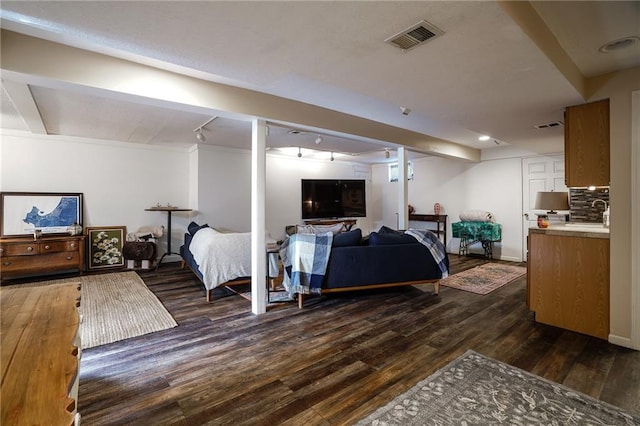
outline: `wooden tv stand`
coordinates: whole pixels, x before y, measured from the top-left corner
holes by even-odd
[[[344,223],[347,231],[351,230],[351,229],[356,223],[358,219],[308,219],[303,221],[305,225],[331,225],[339,223]]]

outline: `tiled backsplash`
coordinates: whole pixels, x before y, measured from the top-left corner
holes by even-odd
[[[598,199],[605,201],[609,205],[609,188],[600,188],[593,190],[570,188],[570,220],[573,222],[602,222],[602,215],[605,209],[604,203],[598,201],[592,208],[592,203]]]

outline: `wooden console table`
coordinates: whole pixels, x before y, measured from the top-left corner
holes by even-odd
[[[442,234],[443,239],[443,243],[446,247],[447,237],[447,215],[418,214],[409,214],[409,220],[425,222],[431,222],[436,224],[436,229],[428,229],[435,233],[439,238]]]
[[[77,420],[77,406],[80,353],[78,305],[80,298],[79,283],[67,283],[30,287],[18,286],[0,288],[0,305],[2,310],[1,327],[1,355],[2,377],[0,396],[2,401],[0,425],[73,425]]]

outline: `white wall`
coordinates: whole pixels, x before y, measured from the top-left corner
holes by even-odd
[[[631,163],[632,157],[632,92],[640,89],[640,66],[613,74],[602,76],[602,80],[594,79],[599,86],[587,101],[593,101],[605,98],[610,98],[610,153],[611,157],[610,194],[611,211],[610,242],[610,342],[630,347],[634,343],[640,347],[640,342],[631,342],[633,314],[640,318],[640,306],[633,305],[633,286],[640,289],[640,282],[632,282],[631,264],[639,260],[632,258],[634,251],[631,238],[632,220],[632,170],[638,170],[640,165]]]
[[[204,145],[198,145],[193,148],[191,155],[198,159],[192,163],[197,164],[198,172],[194,177],[197,188],[192,205],[194,210],[193,220],[200,224],[207,223],[211,226],[221,230],[228,230],[238,232],[249,232],[251,227],[251,151]]]
[[[441,213],[448,215],[447,236],[447,250],[451,253],[458,253],[459,239],[451,237],[451,223],[459,221],[459,215],[462,210],[477,209],[490,211],[502,226],[502,242],[494,244],[494,257],[506,260],[522,261],[522,211],[521,158],[488,160],[478,163],[467,163],[462,161],[436,157],[425,157],[413,161],[414,180],[408,182],[409,192],[409,204],[415,207],[417,214],[432,214],[435,202],[441,203]],[[385,224],[396,229],[397,195],[398,182],[388,182],[387,165],[375,165],[372,169],[372,190],[374,230]],[[421,228],[431,226],[423,223],[411,221],[410,227]],[[472,252],[483,253],[479,245],[471,246]]]
[[[166,226],[166,214],[159,212],[147,212],[143,209],[162,203],[186,207],[188,203],[188,153],[183,150],[126,143],[99,141],[90,139],[40,135],[2,130],[0,142],[0,191],[48,192],[79,192],[84,194],[84,226],[126,226],[129,233],[145,225]],[[177,251],[188,216],[175,213],[173,219],[172,251]],[[163,254],[167,247],[162,243],[158,250]]]
[[[370,167],[337,161],[333,162],[321,160],[313,160],[294,157],[292,158],[268,154],[267,162],[266,215],[267,220],[266,227],[273,237],[281,240],[285,234],[285,226],[302,223],[301,218],[301,179],[321,178],[326,179],[366,179],[366,200],[368,217],[358,218],[356,226],[361,229],[365,234],[369,233],[371,212],[371,185],[368,178]]]

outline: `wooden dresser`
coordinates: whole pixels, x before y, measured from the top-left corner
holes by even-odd
[[[30,238],[6,238],[0,239],[0,276],[1,280],[38,275],[44,275],[75,271],[82,273],[84,269],[84,236],[47,236],[34,240]]]
[[[79,318],[80,288],[79,282],[38,286],[25,286],[19,285],[0,288],[1,324],[1,360],[2,378],[0,390],[1,408],[0,424],[4,426],[15,425],[78,425],[80,416],[77,412],[78,385],[80,356]]]

